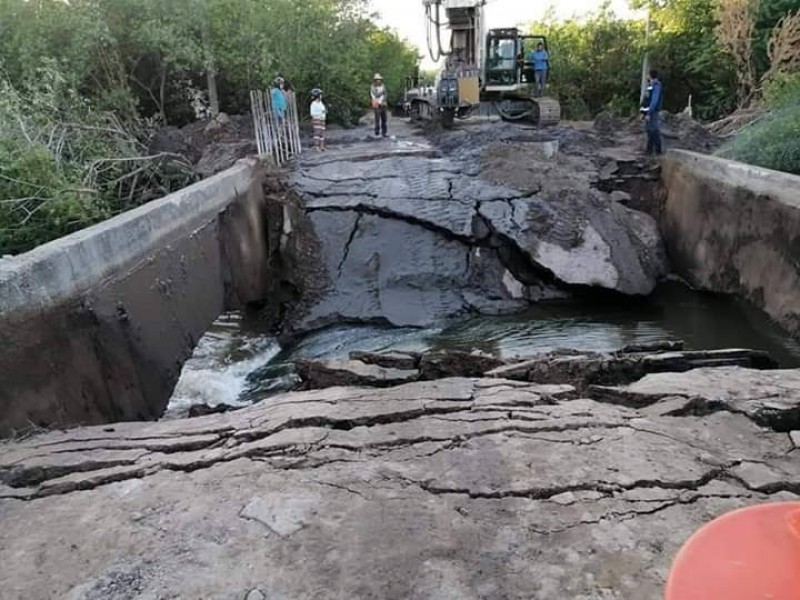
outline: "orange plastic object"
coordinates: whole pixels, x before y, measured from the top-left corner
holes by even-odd
[[[665,600],[800,600],[800,503],[793,502],[762,505],[738,510],[723,516],[703,527],[684,545],[674,562],[667,586]]]

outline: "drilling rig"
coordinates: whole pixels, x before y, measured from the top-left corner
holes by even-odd
[[[428,50],[434,63],[445,58],[445,67],[438,77],[432,93],[416,83],[406,94],[412,117],[423,118],[439,118],[445,127],[451,127],[456,118],[466,118],[482,107],[484,112],[498,115],[507,120],[532,122],[541,126],[558,124],[561,114],[560,105],[556,99],[547,97],[535,97],[533,65],[526,60],[529,54],[541,42],[547,49],[547,40],[544,36],[524,35],[515,28],[485,30],[485,12],[486,0],[423,0],[426,17]],[[442,44],[442,29],[449,28],[450,38],[449,47],[445,49]]]

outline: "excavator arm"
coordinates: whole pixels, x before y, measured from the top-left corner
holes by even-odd
[[[557,124],[560,119],[560,104],[553,98],[534,98],[532,69],[527,65],[524,47],[532,41],[540,39],[546,44],[544,37],[521,35],[517,29],[498,29],[487,32],[485,25],[485,7],[488,0],[422,0],[426,16],[428,49],[432,60],[437,63],[442,57],[446,59],[444,71],[440,74],[437,82],[435,98],[427,99],[417,95],[416,106],[432,115],[438,114],[447,127],[455,117],[465,117],[483,103],[494,107],[496,113],[509,120],[527,120],[544,125]],[[443,43],[445,28],[449,33],[449,43]]]
[[[438,62],[440,58],[447,57],[449,63],[477,68],[481,65],[484,35],[485,35],[483,9],[487,0],[423,0],[426,14],[428,46],[429,53],[433,62]],[[444,47],[442,41],[442,31],[445,26],[449,29],[450,39],[448,47]]]

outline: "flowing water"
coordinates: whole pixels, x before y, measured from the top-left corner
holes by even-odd
[[[297,358],[343,358],[355,350],[377,351],[394,350],[421,351],[431,349],[479,350],[506,358],[531,355],[559,348],[569,348],[592,351],[614,351],[627,345],[681,339],[689,350],[740,348],[766,350],[785,368],[800,367],[800,345],[760,313],[731,298],[693,292],[681,284],[672,282],[663,285],[645,302],[603,301],[538,305],[523,313],[498,317],[478,317],[445,323],[430,329],[384,328],[372,326],[337,326],[313,333],[284,349],[260,325],[234,313],[221,316],[200,342],[191,360],[186,364],[171,401],[168,414],[178,415],[194,404],[239,406],[260,400],[292,385],[297,380],[285,364]]]

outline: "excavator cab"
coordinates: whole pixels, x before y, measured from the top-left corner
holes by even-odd
[[[518,58],[520,51],[520,40],[516,28],[507,30],[492,30],[487,37],[487,48],[485,72],[485,86],[512,86],[519,83],[519,71]]]
[[[535,79],[533,63],[528,60],[532,52],[541,44],[548,48],[546,37],[538,35],[522,35],[517,28],[491,29],[486,37],[481,96],[482,102],[491,103],[496,113],[507,120],[519,121],[526,120],[542,125],[556,125],[560,119],[560,106],[557,100],[550,98],[534,98]]]
[[[546,36],[536,35],[521,35],[517,28],[491,30],[487,36],[487,42],[485,68],[485,88],[506,88],[502,90],[496,89],[492,91],[522,91],[534,84],[533,63],[528,60],[531,54],[541,42],[547,51],[548,47]]]

